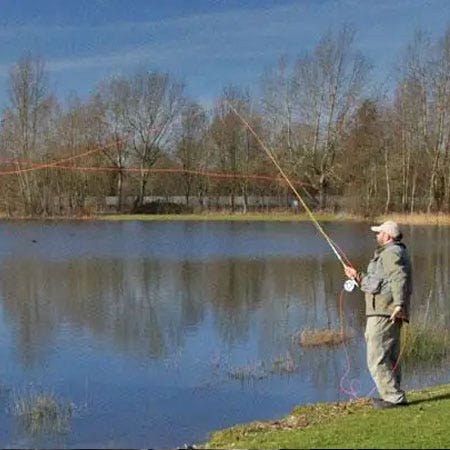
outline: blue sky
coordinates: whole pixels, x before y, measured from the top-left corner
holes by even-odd
[[[292,59],[304,51],[313,48],[319,39],[329,28],[336,29],[344,23],[352,23],[357,32],[357,48],[367,55],[375,67],[374,74],[379,81],[388,76],[393,63],[418,27],[427,31],[434,37],[440,36],[450,24],[450,0],[159,0],[0,0],[0,107],[6,103],[6,80],[11,66],[25,53],[30,52],[43,58],[50,75],[50,86],[62,100],[74,92],[85,99],[99,81],[113,75],[128,73],[139,67],[168,71],[186,82],[187,92],[202,102],[210,102],[229,82],[256,90],[262,70],[274,64],[283,53]]]

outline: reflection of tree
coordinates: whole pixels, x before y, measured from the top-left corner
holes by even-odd
[[[20,351],[26,364],[31,364],[41,357],[40,352],[49,349],[50,334],[61,324],[68,321],[73,326],[88,330],[104,339],[110,339],[123,351],[143,356],[160,357],[181,345],[186,326],[194,324],[201,319],[204,300],[201,292],[202,280],[196,279],[200,274],[198,270],[176,264],[142,260],[114,260],[110,261],[80,260],[67,263],[46,262],[45,266],[34,260],[3,262],[1,282],[6,313],[15,321],[19,335]]]
[[[448,227],[410,227],[409,247],[413,265],[413,290],[411,314],[413,322],[422,322],[426,320],[430,322],[450,326],[450,316],[448,312],[448,289],[450,285],[450,235]]]
[[[216,326],[220,335],[225,342],[230,343],[246,340],[254,311],[261,301],[261,281],[266,275],[267,268],[265,262],[245,261],[226,261],[210,265],[210,276],[205,282],[208,287],[208,297],[212,304]]]
[[[117,348],[128,353],[157,358],[172,352],[182,345],[188,328],[198,326],[205,317],[205,308],[211,304],[216,329],[226,343],[245,342],[251,329],[257,330],[261,347],[271,346],[277,333],[283,335],[274,340],[284,344],[290,339],[285,334],[285,328],[294,333],[304,323],[320,325],[329,301],[336,294],[328,292],[334,284],[333,265],[330,261],[253,261],[231,260],[206,263],[196,262],[164,262],[143,259],[91,260],[73,260],[67,263],[47,261],[44,265],[35,260],[11,260],[3,263],[1,282],[6,312],[16,322],[19,335],[20,351],[27,363],[32,363],[41,357],[40,351],[48,350],[50,337],[64,322],[114,342]],[[320,319],[312,321],[309,312],[314,304],[312,315]],[[338,317],[334,308],[331,321]],[[326,274],[330,279],[324,280],[320,274]]]
[[[150,259],[93,259],[62,261],[4,260],[1,264],[0,284],[6,318],[14,322],[20,354],[25,365],[33,365],[51,351],[55,335],[65,323],[77,331],[99,337],[102,342],[112,342],[122,353],[141,358],[161,358],[182,351],[196,351],[186,347],[186,337],[202,326],[209,327],[225,345],[233,364],[239,364],[236,348],[244,349],[248,361],[264,361],[269,364],[276,358],[285,356],[288,351],[296,358],[302,376],[316,386],[329,384],[342,373],[342,349],[323,350],[304,350],[292,341],[292,336],[305,328],[339,327],[339,295],[344,279],[342,269],[332,255],[315,258],[285,258],[261,260],[230,259],[213,261],[161,261]],[[446,228],[417,228],[408,238],[414,269],[413,321],[417,318],[422,307],[430,297],[430,321],[434,318],[449,321],[447,291],[449,284],[449,257],[450,235]],[[362,293],[355,292],[344,296],[345,327],[361,335],[365,320]],[[359,342],[359,348],[351,349],[352,367],[365,370],[364,342]],[[368,261],[372,251],[370,240],[364,250]]]
[[[51,339],[55,326],[58,322],[57,313],[51,305],[50,296],[45,293],[49,286],[46,282],[47,275],[45,267],[33,261],[22,261],[18,263],[14,262],[3,264],[0,280],[4,302],[5,310],[17,322],[17,338],[20,356],[24,365],[28,366],[40,360],[51,344]]]

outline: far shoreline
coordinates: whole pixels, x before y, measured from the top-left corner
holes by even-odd
[[[312,220],[307,213],[278,212],[258,213],[252,212],[248,213],[236,212],[212,212],[185,214],[100,214],[77,216],[32,216],[12,216],[0,215],[0,220],[6,222],[36,221],[43,222],[67,222],[71,221],[90,222],[100,221],[107,222],[134,221],[182,221],[215,222],[225,222],[229,221],[236,222],[306,222]],[[313,215],[320,222],[344,222],[379,223],[385,220],[393,220],[402,225],[425,225],[446,226],[450,225],[450,214],[437,213],[429,214],[423,213],[403,214],[399,213],[381,214],[371,218],[349,213],[334,213],[318,212]]]

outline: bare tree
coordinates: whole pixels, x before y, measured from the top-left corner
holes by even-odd
[[[130,78],[121,80],[127,85],[126,89],[128,94],[126,100],[125,122],[127,131],[131,134],[131,149],[132,155],[138,162],[141,170],[140,177],[140,187],[136,202],[136,206],[142,206],[149,176],[149,172],[145,170],[152,167],[161,155],[164,148],[170,145],[174,137],[174,128],[178,123],[184,102],[183,92],[184,88],[183,84],[174,80],[166,73],[140,71]]]
[[[311,183],[317,187],[319,194],[319,206],[325,209],[330,178],[332,178],[336,153],[345,128],[359,103],[370,66],[365,59],[353,49],[355,34],[351,27],[345,26],[336,33],[329,32],[320,41],[312,53],[304,56],[299,59],[296,65],[294,77],[295,95],[294,111],[300,123],[305,124],[311,131],[305,135],[303,144]]]
[[[344,203],[347,209],[369,216],[381,206],[379,193],[380,189],[381,169],[383,165],[383,143],[385,131],[382,122],[382,114],[377,101],[366,99],[355,113],[349,126],[341,149],[339,153],[336,168],[337,174],[342,181],[343,194],[347,201]]]
[[[129,140],[130,128],[127,117],[129,100],[131,96],[130,84],[125,78],[117,78],[101,84],[98,90],[100,97],[105,109],[105,120],[113,143],[104,150],[110,164],[117,168],[116,179],[116,185],[114,195],[118,196],[117,211],[120,212],[123,208],[123,193],[125,173],[125,169],[129,159],[130,153]]]
[[[261,161],[262,152],[249,131],[230,107],[230,105],[250,122],[257,133],[262,136],[260,118],[251,108],[250,98],[249,94],[233,86],[226,87],[216,105],[210,131],[215,150],[216,162],[221,169],[237,177],[222,185],[230,196],[232,210],[236,210],[236,195],[242,195],[244,200],[244,213],[248,208],[248,198],[250,186],[249,175],[253,174]]]
[[[48,82],[43,61],[29,55],[20,59],[16,65],[11,69],[9,77],[9,104],[3,112],[2,131],[7,154],[17,161],[17,169],[24,168],[23,161],[27,164],[32,161],[37,162],[45,152],[43,144],[51,129],[51,124],[48,120],[56,106],[55,98],[48,92]],[[34,173],[18,172],[18,182],[26,214],[40,213],[44,209],[42,192],[38,186],[37,178]]]
[[[53,142],[48,145],[49,157],[56,161],[83,153],[92,150],[91,154],[82,160],[73,160],[74,165],[90,166],[103,165],[106,158],[102,150],[110,139],[105,119],[105,109],[99,97],[95,95],[84,102],[75,96],[71,97],[64,111],[60,112],[57,123],[56,135]],[[86,208],[86,202],[89,196],[104,196],[108,179],[112,175],[93,171],[61,169],[52,168],[49,174],[48,183],[52,187],[55,200],[58,200],[57,209],[61,215],[67,210],[70,214],[88,212]]]
[[[435,201],[439,211],[442,209],[444,200],[447,200],[447,206],[450,188],[445,186],[449,184],[448,178],[449,170],[450,120],[450,25],[443,38],[437,43],[435,60],[432,69],[432,88],[433,94],[432,101],[435,119],[433,162],[429,190],[429,198],[427,208],[429,213]]]
[[[272,137],[271,144],[276,145],[281,140],[286,149],[289,158],[287,162],[292,165],[296,163],[293,153],[295,148],[297,148],[293,132],[294,124],[294,115],[293,111],[294,105],[294,86],[292,74],[289,70],[287,58],[283,56],[279,60],[277,66],[271,70],[266,70],[262,78],[261,90],[262,97],[261,101],[263,113]]]
[[[181,123],[182,126],[180,139],[177,145],[177,149],[176,156],[185,171],[183,178],[185,190],[186,206],[189,206],[189,200],[192,192],[198,184],[198,176],[193,174],[192,171],[202,169],[202,160],[206,160],[206,139],[208,128],[208,119],[206,110],[196,102],[190,102],[183,111]]]
[[[408,46],[400,64],[399,85],[396,104],[402,135],[401,135],[404,158],[403,166],[404,198],[406,193],[414,191],[414,196],[426,198],[426,208],[429,213],[435,208],[440,211],[446,197],[446,182],[448,171],[448,156],[450,116],[450,27],[443,38],[437,43],[433,43],[427,34],[421,31],[416,32],[412,41]],[[427,176],[418,182],[417,169],[426,168]],[[409,164],[413,159],[421,164]],[[412,174],[408,175],[408,168],[412,168]],[[412,184],[410,190],[408,184]],[[414,203],[413,197],[410,203]]]

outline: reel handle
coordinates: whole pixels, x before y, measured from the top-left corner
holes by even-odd
[[[347,279],[344,283],[344,290],[348,292],[351,292],[356,288],[354,287],[358,287],[358,283],[353,279]]]

